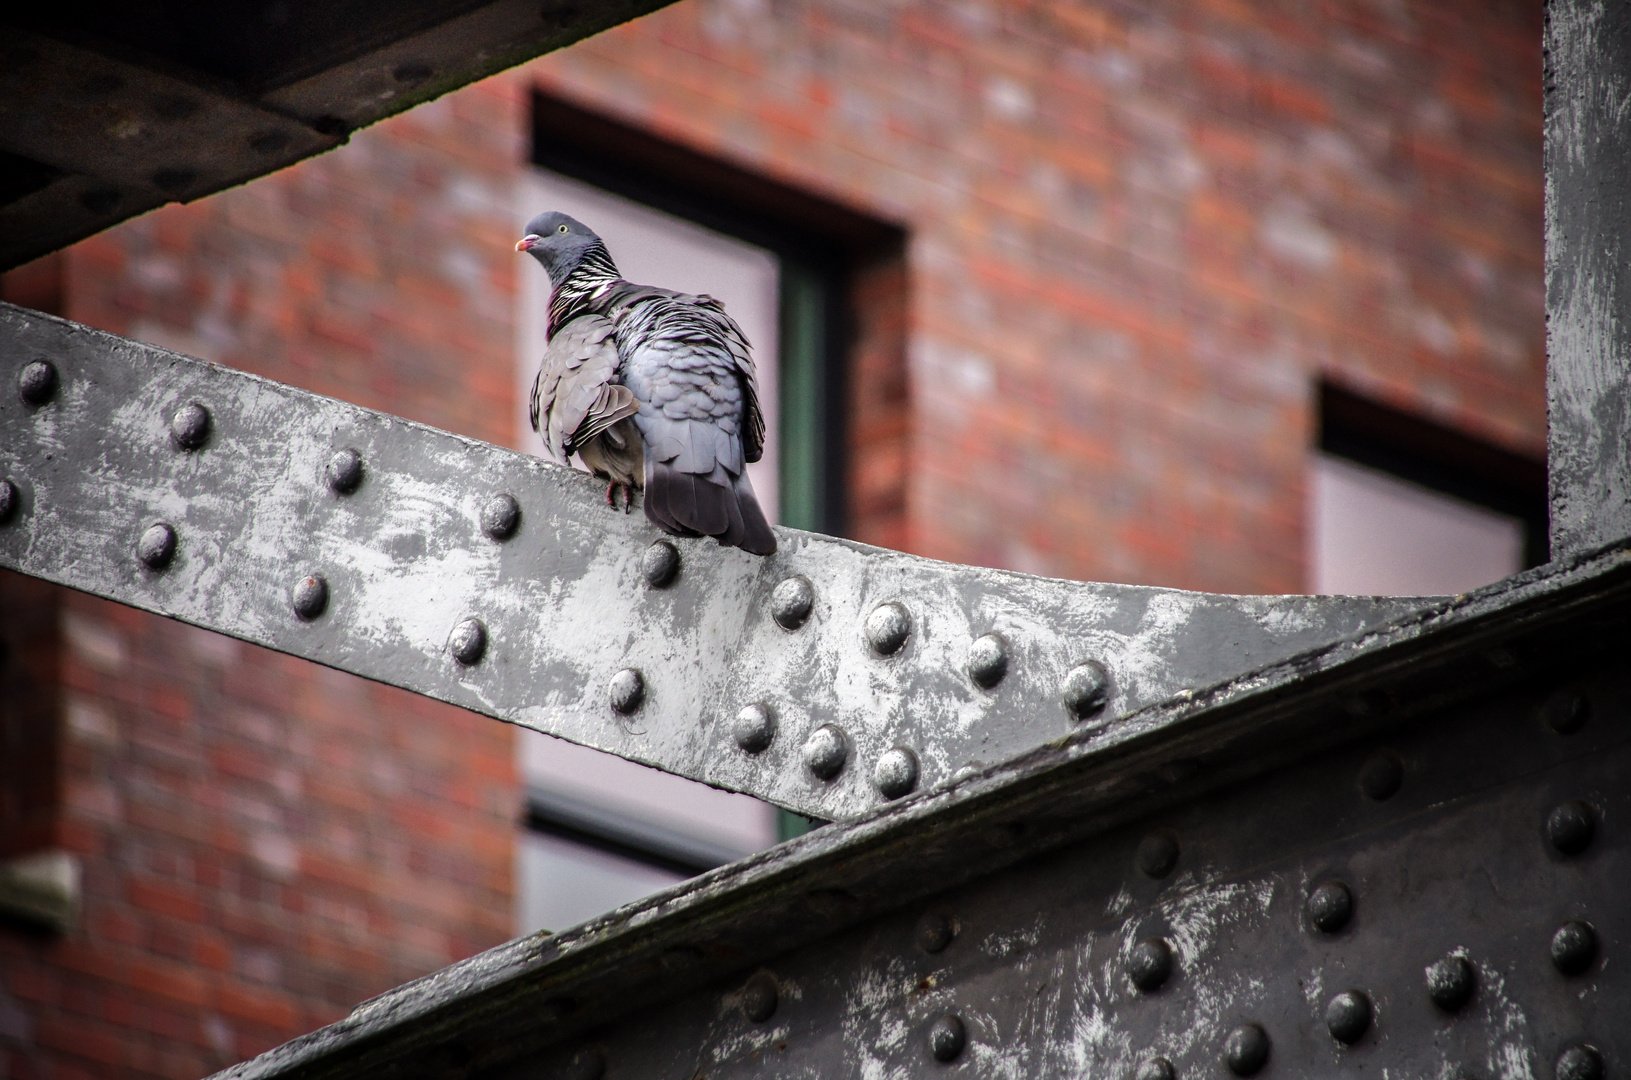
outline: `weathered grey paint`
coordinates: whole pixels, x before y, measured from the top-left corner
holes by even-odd
[[[732,1077],[1090,1076],[1125,1080],[1148,1054],[1168,1055],[1182,1077],[1224,1077],[1220,1043],[1235,1024],[1261,1022],[1274,1042],[1266,1078],[1347,1074],[1537,1080],[1575,1043],[1595,1045],[1615,1078],[1631,1065],[1631,975],[1622,970],[1631,924],[1623,898],[1631,884],[1631,687],[1622,658],[1631,643],[1631,549],[1553,563],[1352,641],[1149,707],[1097,738],[1079,733],[932,793],[818,830],[562,933],[521,938],[363,1003],[346,1019],[221,1073],[223,1080],[367,1077],[577,1078],[604,1077]],[[1453,1016],[1429,1002],[1424,969],[1448,955],[1466,955],[1477,971],[1473,1000]],[[1169,986],[1138,995],[1121,973],[1133,942],[1164,935],[1177,957]],[[1323,1015],[1330,996],[1355,987],[1375,1002],[1374,1029],[1350,1050],[1330,1038]],[[1352,886],[1353,918],[1329,937],[1302,921],[1302,897],[1332,877]],[[1594,926],[1601,957],[1583,973],[1565,977],[1550,962],[1551,935],[1569,919]],[[1545,820],[1568,800],[1585,800],[1596,813],[1596,837],[1572,856],[1549,846]],[[946,1010],[964,1018],[970,1045],[954,1066],[929,1058],[926,1029]],[[1141,839],[1164,831],[1177,844],[1176,864],[1162,879],[1136,870]],[[739,1009],[750,978],[774,978],[780,1001],[767,1023],[751,1023]],[[959,933],[941,953],[922,952],[913,926],[925,913],[949,916]],[[1380,751],[1399,764],[1399,790],[1381,800],[1366,795],[1366,766]],[[1555,711],[1559,695],[1577,695],[1583,709]],[[1558,714],[1585,718],[1582,726],[1548,724]]]
[[[1426,604],[1406,599],[1221,596],[1142,587],[1057,581],[937,562],[787,529],[768,560],[699,540],[673,539],[681,564],[673,583],[651,587],[642,560],[658,533],[639,515],[610,510],[590,477],[529,457],[10,306],[0,308],[0,466],[21,491],[21,507],[0,530],[0,564],[473,709],[820,818],[850,818],[884,801],[873,780],[879,757],[900,746],[915,754],[921,788],[1084,730],[1100,730],[1155,702],[1349,638]],[[1090,661],[1109,673],[1108,704],[1080,721],[1065,704],[1067,676]],[[848,759],[830,781],[813,776],[801,751],[812,731],[836,723],[848,739]],[[809,579],[815,599],[807,620],[788,631],[772,619],[771,590],[793,574]],[[994,630],[1005,639],[1009,661],[1000,682],[985,690],[968,673],[971,643]],[[775,739],[761,753],[743,751],[732,732],[738,711],[759,702],[775,715]],[[15,390],[20,369],[42,356],[56,365],[61,383],[50,403],[30,407]],[[868,616],[883,604],[900,603],[909,624],[904,644],[884,655],[867,638]],[[169,429],[176,410],[194,401],[210,410],[210,435],[197,451],[178,448]],[[519,501],[522,519],[512,538],[495,542],[481,528],[482,509],[503,492]],[[161,571],[137,560],[137,540],[157,521],[175,528],[175,555]],[[332,456],[348,448],[360,451],[364,478],[352,494],[337,493],[325,477]],[[327,606],[309,621],[292,610],[291,590],[313,573],[327,580]],[[487,631],[479,660],[465,665],[450,655],[450,635],[472,617]],[[628,668],[640,673],[638,703],[625,713],[611,708],[609,685]]]
[[[1631,535],[1631,6],[1617,0],[1552,0],[1546,5],[1545,68],[1546,265],[1551,546],[1554,553],[1580,550]]]

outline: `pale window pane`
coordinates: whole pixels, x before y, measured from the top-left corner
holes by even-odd
[[[1524,526],[1520,520],[1334,456],[1316,453],[1310,475],[1312,518],[1309,536],[1312,591],[1321,594],[1387,595],[1441,595],[1467,592],[1517,572],[1523,565]]]
[[[524,934],[543,929],[559,932],[682,880],[682,875],[546,834],[525,831],[520,837],[518,853],[517,933]]]

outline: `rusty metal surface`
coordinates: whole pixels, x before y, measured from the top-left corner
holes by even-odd
[[[190,200],[266,174],[342,143],[351,131],[659,7],[667,0],[616,0],[586,4],[546,0],[467,2],[344,0],[332,3],[139,5],[67,0],[57,4],[13,4],[0,14],[0,186],[0,270],[15,266],[167,202]]]
[[[1458,601],[1445,612],[1147,709],[1109,739],[1066,739],[932,794],[819,830],[559,935],[522,938],[362,1004],[349,1018],[220,1074],[231,1080],[354,1076],[523,1078],[767,1076],[1132,1076],[1156,1055],[1180,1077],[1232,1075],[1222,1059],[1235,1031],[1258,1024],[1270,1043],[1264,1078],[1346,1073],[1521,1080],[1623,1075],[1630,1062],[1631,999],[1621,961],[1631,924],[1623,898],[1631,882],[1631,676],[1622,660],[1631,641],[1631,553],[1624,546],[1555,563]],[[1332,1035],[1333,1001],[1356,990],[1371,1020],[1350,1045]],[[964,1046],[948,1063],[935,1058],[933,1035],[948,1015],[959,1018]],[[1472,970],[1469,999],[1456,1003],[1457,957]],[[1339,881],[1351,900],[1345,922],[1329,895]],[[1353,1024],[1356,1000],[1336,1001],[1336,1020]],[[1582,952],[1574,923],[1589,926],[1594,948]]]
[[[13,307],[0,307],[0,466],[18,492],[18,505],[0,530],[0,564],[473,709],[824,819],[843,818],[1078,732],[1113,730],[1119,718],[1166,698],[1360,634],[1401,615],[1448,602],[1356,597],[1241,597],[1057,580],[951,565],[787,529],[769,560],[700,540],[674,539],[647,559],[659,535],[640,515],[610,511],[590,477],[539,460]],[[497,538],[484,517],[506,496],[520,509],[513,531]]]
[[[1545,55],[1545,102],[1547,369],[1552,551],[1578,550],[1631,534],[1631,313],[1631,148],[1626,102],[1631,99],[1631,6],[1587,0],[1555,0],[1546,5]]]

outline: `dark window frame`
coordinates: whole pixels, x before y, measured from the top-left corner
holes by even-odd
[[[1540,565],[1549,560],[1549,541],[1546,461],[1512,451],[1425,417],[1398,410],[1328,381],[1322,381],[1317,392],[1318,423],[1317,446],[1321,451],[1518,519],[1524,528],[1524,569]]]

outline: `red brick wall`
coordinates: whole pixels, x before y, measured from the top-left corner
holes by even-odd
[[[835,0],[764,4],[690,0],[544,59],[533,68],[549,89],[908,224],[911,364],[902,546],[934,556],[1066,576],[1248,592],[1295,591],[1303,586],[1304,473],[1315,382],[1322,374],[1519,450],[1544,448],[1541,251],[1540,10],[1539,0],[1358,0],[1337,4],[1164,0],[1141,4],[921,2],[880,6]],[[878,460],[863,456],[851,477],[858,495],[879,488]]]
[[[62,939],[0,927],[0,1076],[196,1078],[343,1016],[361,1000],[512,936],[514,832],[520,808],[512,729],[469,713],[102,601],[57,590],[61,598],[61,804],[53,840],[82,860],[84,899],[80,924]],[[523,113],[502,82],[471,90],[357,137],[346,149],[189,207],[168,207],[68,251],[63,293],[69,317],[494,442],[510,438],[513,409],[512,232],[506,189],[522,152]],[[14,605],[0,612],[8,626],[27,614]]]

